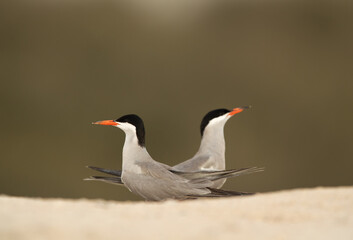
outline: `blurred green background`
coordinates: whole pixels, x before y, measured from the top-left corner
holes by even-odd
[[[353,3],[348,1],[288,1],[174,0],[137,0],[123,1],[117,0],[15,1],[7,0],[0,3],[0,43],[1,112],[0,193],[21,196],[78,198],[99,198],[121,200],[140,200],[124,188],[97,182],[86,182],[81,179],[96,174],[85,165],[121,169],[121,154],[124,138],[123,132],[117,128],[90,125],[93,121],[117,118],[125,114],[136,113],[144,119],[146,127],[146,145],[152,157],[161,162],[172,165],[191,157],[198,149],[200,140],[199,123],[209,110],[249,105],[254,107],[230,119],[225,128],[227,169],[251,166],[267,167],[265,172],[228,180],[224,188],[236,190],[263,192],[294,188],[322,186],[352,185],[353,144]]]

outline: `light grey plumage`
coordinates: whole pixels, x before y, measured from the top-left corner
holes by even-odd
[[[202,170],[206,171],[219,170],[225,170],[225,148],[224,127],[226,123],[230,118],[236,114],[241,112],[250,107],[239,107],[232,110],[232,111],[225,109],[218,109],[211,111],[206,114],[202,120],[201,125],[201,136],[202,134],[201,143],[199,149],[196,153],[192,158],[174,166],[173,169],[181,171],[198,171]],[[212,188],[220,188],[225,184],[226,179],[221,179],[213,182]]]
[[[253,167],[236,169],[226,170],[205,171],[189,172],[185,172],[173,170],[173,168],[167,168],[171,172],[177,175],[181,176],[194,182],[201,180],[202,182],[206,178],[207,180],[214,181],[221,179],[240,176],[253,173],[260,172],[264,170],[263,168]],[[121,178],[121,171],[105,169],[91,166],[86,166],[89,168],[101,172],[114,176],[115,177],[92,176],[83,180],[91,180],[100,181],[113,184],[123,185]]]
[[[182,199],[202,197],[213,196],[211,197],[219,196],[242,195],[238,192],[216,191],[212,189],[213,181],[227,176],[225,172],[220,173],[212,172],[203,172],[195,173],[195,177],[190,177],[190,173],[179,172],[178,174],[169,166],[158,162],[152,159],[144,146],[144,128],[142,120],[137,115],[128,115],[120,118],[115,121],[109,120],[96,124],[111,125],[121,128],[125,133],[125,140],[123,150],[123,162],[121,180],[130,191],[141,196],[147,200],[153,200],[158,201],[170,198],[178,199]]]
[[[174,166],[173,169],[181,171],[188,171],[190,172],[204,170],[208,171],[215,170],[225,170],[225,147],[224,130],[224,126],[227,120],[231,117],[227,113],[223,115],[213,119],[210,121],[204,130],[199,149],[196,153],[192,158]],[[220,179],[222,180],[215,181],[212,186],[214,188],[221,188],[227,179]]]
[[[211,192],[204,188],[211,184],[206,180],[205,183],[193,184],[185,178],[177,176],[169,171],[170,167],[153,160],[148,153],[145,147],[141,147],[135,142],[133,138],[129,140],[130,136],[130,132],[124,132],[127,134],[123,149],[123,164],[121,180],[130,191],[139,195],[148,200],[161,200],[169,198],[184,198],[188,195],[203,195]]]
[[[201,136],[202,134],[201,143],[199,149],[196,153],[192,158],[185,161],[172,167],[173,170],[184,172],[210,171],[217,170],[225,170],[225,150],[224,127],[226,122],[234,115],[240,112],[249,107],[238,107],[231,111],[226,109],[218,109],[208,112],[204,117],[201,122]],[[216,188],[221,188],[226,180],[226,178],[214,181],[211,187]],[[97,180],[104,181],[102,178],[92,178],[89,180]],[[119,181],[117,178],[113,183],[117,184]],[[89,167],[95,170],[98,170],[94,167]],[[112,170],[104,169],[106,171],[116,171]],[[112,174],[115,175],[119,177],[119,174]]]

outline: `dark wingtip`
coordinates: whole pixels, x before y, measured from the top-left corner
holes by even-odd
[[[105,170],[105,169],[99,167],[91,166],[86,166],[87,168],[98,171]]]
[[[223,196],[227,197],[234,196],[244,196],[253,195],[256,193],[250,192],[243,192],[239,191],[225,190],[221,189],[207,188],[212,191],[210,192],[215,195],[220,197]]]
[[[90,166],[85,166],[88,168],[96,171],[105,173],[107,174],[116,176],[121,177],[122,173],[122,171],[110,169],[107,169],[98,167]]]
[[[91,166],[84,166],[87,168],[98,171],[102,168]]]

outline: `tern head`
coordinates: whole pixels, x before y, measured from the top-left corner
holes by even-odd
[[[120,128],[121,129],[126,133],[124,134],[134,134],[136,135],[138,140],[138,144],[143,147],[144,145],[145,147],[145,130],[143,120],[138,116],[134,114],[128,114],[130,115],[125,115],[115,120],[105,120],[92,123],[93,124],[104,125],[108,125]]]
[[[245,109],[247,109],[251,107],[249,106],[245,106],[243,107],[239,107],[232,109],[234,110],[223,109],[219,109],[213,110],[207,113],[204,117],[201,122],[200,128],[201,132],[202,137],[207,126],[208,127],[209,127],[218,125],[222,127],[223,127],[227,120],[236,114],[241,112]]]

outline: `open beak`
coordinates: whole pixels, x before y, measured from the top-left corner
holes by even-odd
[[[243,111],[244,110],[250,108],[250,106],[244,106],[246,107],[242,107],[234,108],[233,111],[229,112],[228,115],[231,116],[232,116]]]
[[[105,120],[101,121],[94,122],[91,124],[104,125],[108,125],[115,126],[119,125],[118,123],[113,120]]]

